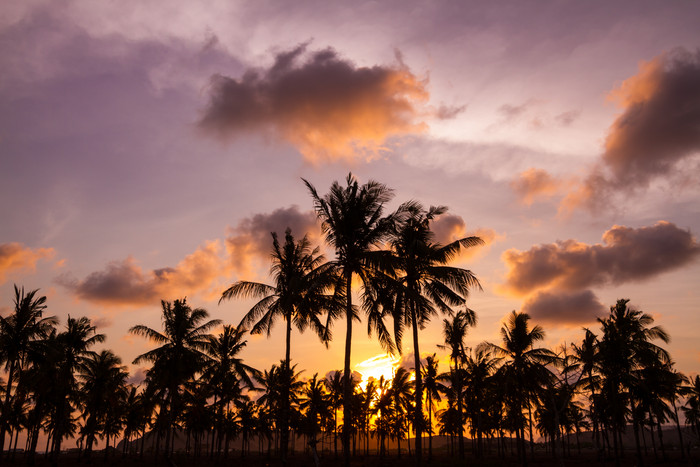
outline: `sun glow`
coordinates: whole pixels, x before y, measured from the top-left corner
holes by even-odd
[[[400,359],[391,355],[383,354],[372,357],[357,364],[353,367],[356,371],[362,374],[362,379],[360,386],[364,389],[370,377],[379,380],[382,375],[386,379],[391,379],[395,370],[399,363]]]

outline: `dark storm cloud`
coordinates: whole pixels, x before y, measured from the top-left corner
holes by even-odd
[[[359,153],[375,153],[390,136],[422,131],[424,124],[414,121],[418,115],[416,104],[427,99],[426,83],[414,76],[402,62],[395,66],[358,67],[354,63],[340,57],[334,49],[328,49],[307,53],[305,44],[275,56],[274,62],[268,69],[249,69],[239,80],[218,74],[212,78],[210,100],[199,125],[204,129],[226,139],[251,130],[270,130],[298,147],[307,160],[316,162],[324,160],[351,159]]]
[[[616,225],[604,233],[602,244],[590,245],[573,240],[560,241],[555,243],[538,245],[524,252],[513,249],[505,251],[503,258],[508,268],[505,290],[519,296],[524,296],[541,289],[555,288],[570,291],[578,291],[596,285],[618,284],[647,279],[664,272],[679,268],[695,260],[700,253],[700,245],[689,231],[684,230],[669,222],[661,221],[650,227],[634,228]]]
[[[537,293],[526,300],[522,307],[521,311],[526,313],[539,322],[551,324],[558,324],[579,325],[594,322],[596,318],[605,314],[605,307],[591,290],[585,290],[580,292],[558,292],[546,291]]]

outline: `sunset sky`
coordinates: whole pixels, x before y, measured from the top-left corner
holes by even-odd
[[[582,338],[583,325],[598,331],[596,320],[620,297],[653,316],[673,337],[668,347],[680,370],[695,375],[700,367],[700,38],[700,2],[684,1],[352,2],[245,2],[135,1],[3,1],[0,33],[0,314],[11,312],[14,283],[45,293],[52,316],[89,316],[108,337],[106,344],[128,364],[152,344],[127,332],[135,324],[160,327],[160,300],[183,298],[227,323],[237,324],[252,302],[217,302],[222,290],[236,280],[268,281],[270,230],[282,233],[288,225],[298,238],[307,232],[315,245],[323,243],[304,178],[324,194],[351,171],[363,183],[372,178],[396,190],[390,209],[409,199],[450,208],[434,225],[439,241],[479,234],[487,244],[460,257],[454,264],[471,269],[484,285],[468,301],[479,319],[467,342],[498,341],[501,321],[511,310],[527,311],[545,329],[550,347]],[[338,322],[328,350],[311,334],[292,336],[292,358],[307,377],[343,367],[344,322]],[[270,338],[251,336],[243,357],[256,368],[266,368],[283,357],[283,327],[279,322]],[[352,365],[383,354],[377,340],[367,338],[365,321],[355,326]],[[421,332],[422,353],[438,352],[446,369],[440,316]],[[143,368],[129,365],[135,382],[143,377]]]

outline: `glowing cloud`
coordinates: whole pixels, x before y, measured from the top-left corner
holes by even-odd
[[[647,279],[690,263],[700,255],[700,245],[690,232],[679,228],[672,223],[661,221],[650,227],[634,228],[622,226],[614,226],[603,234],[603,244],[590,245],[572,240],[540,245],[523,252],[513,249],[504,252],[503,258],[508,270],[503,290],[517,296],[525,296],[541,289],[558,289],[566,291],[579,291],[590,286],[616,284]]]
[[[616,193],[630,194],[648,187],[653,180],[682,175],[687,171],[687,164],[697,164],[696,157],[700,152],[700,50],[693,53],[681,48],[641,64],[639,73],[623,82],[619,88],[610,93],[610,99],[620,105],[623,111],[610,128],[605,144],[605,151],[599,164],[593,168],[582,184],[562,201],[562,207],[565,211],[584,205],[594,210],[604,205],[610,195]]]
[[[468,232],[465,220],[460,216],[447,213],[438,217],[430,226],[435,234],[435,241],[442,244],[446,244],[465,237],[472,236],[479,236],[485,243],[485,247],[494,242],[499,236],[494,230],[483,228]],[[463,259],[474,256],[477,252],[482,251],[484,247],[478,248],[462,249],[459,257]]]
[[[540,169],[531,168],[519,174],[518,178],[511,181],[511,187],[519,197],[521,202],[529,206],[538,198],[550,198],[558,194],[563,189],[563,182],[554,177],[544,170]]]
[[[21,243],[13,242],[9,243],[0,244],[0,285],[6,281],[9,274],[22,271],[27,272],[34,272],[36,268],[36,264],[40,259],[51,258],[56,252],[51,248],[45,248],[33,249],[26,247]]]
[[[276,232],[281,239],[288,227],[296,239],[300,239],[307,233],[312,244],[318,243],[320,236],[320,230],[316,220],[316,215],[314,211],[300,211],[298,206],[294,205],[287,208],[280,208],[268,214],[258,214],[240,221],[236,227],[230,228],[226,243],[226,247],[231,259],[232,268],[240,275],[245,275],[249,276],[254,274],[252,270],[254,263],[262,260],[269,259],[272,246],[271,232]]]
[[[105,305],[120,306],[136,306],[157,304],[161,299],[170,300],[209,290],[224,271],[224,262],[219,253],[221,249],[220,242],[212,241],[207,243],[185,258],[176,266],[148,271],[144,271],[131,256],[123,261],[110,262],[104,270],[91,273],[83,280],[74,279],[65,275],[57,277],[57,282],[70,290],[80,299]]]
[[[415,121],[419,114],[415,104],[427,100],[426,83],[413,75],[401,61],[395,66],[358,67],[329,49],[307,53],[305,43],[293,49],[276,55],[273,65],[267,69],[250,69],[239,79],[218,75],[212,77],[209,103],[200,122],[201,128],[222,138],[231,138],[251,130],[268,130],[296,146],[308,161],[315,163],[340,159],[351,160],[358,156],[373,157],[389,137],[424,131],[424,123]],[[448,109],[443,113],[449,116],[457,111]]]

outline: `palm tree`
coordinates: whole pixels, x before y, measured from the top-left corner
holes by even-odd
[[[84,424],[80,435],[86,439],[85,446],[86,454],[89,458],[97,434],[112,434],[114,430],[110,427],[114,412],[119,406],[120,398],[124,392],[128,373],[125,367],[121,365],[121,359],[109,350],[104,350],[97,354],[89,355],[78,367],[79,374],[78,379],[82,382],[82,386],[80,395]]]
[[[466,351],[464,345],[468,327],[476,325],[476,316],[473,310],[467,308],[453,315],[451,320],[447,319],[443,319],[443,333],[445,344],[437,347],[450,349],[450,359],[453,365],[450,371],[450,378],[453,388],[456,405],[455,412],[459,428],[458,432],[459,440],[459,452],[460,458],[464,458],[463,416],[463,407],[462,403],[463,393],[464,375],[462,367],[462,363],[466,357]]]
[[[475,352],[471,352],[466,356],[465,363],[465,391],[468,395],[465,405],[471,421],[471,425],[477,437],[477,457],[483,456],[483,435],[487,432],[488,420],[488,395],[491,389],[491,378],[500,359],[494,357],[492,353],[484,349],[479,349]]]
[[[60,452],[62,440],[66,437],[72,435],[76,428],[72,414],[76,405],[79,401],[78,385],[76,374],[79,369],[84,366],[89,358],[94,358],[95,353],[89,349],[94,345],[105,340],[104,334],[98,334],[88,318],[84,317],[74,319],[69,316],[67,321],[66,328],[53,339],[50,350],[54,376],[53,387],[49,390],[50,398],[50,408],[48,426],[52,439],[52,446],[53,462],[57,463],[57,457]]]
[[[202,372],[202,381],[206,383],[208,391],[213,395],[216,408],[217,424],[216,433],[219,439],[219,448],[223,440],[225,420],[224,414],[229,405],[239,397],[242,389],[242,385],[251,390],[255,389],[253,379],[259,375],[259,371],[244,363],[238,355],[247,345],[247,341],[243,338],[245,331],[241,326],[235,327],[226,324],[218,336],[210,336],[206,352],[209,357]]]
[[[323,380],[318,378],[318,374],[316,372],[311,379],[307,381],[302,392],[302,398],[299,405],[305,414],[306,426],[306,431],[311,438],[308,444],[316,457],[316,451],[317,437],[323,420],[327,418],[330,412],[330,406],[328,403],[328,397]]]
[[[131,327],[129,332],[149,339],[160,346],[136,357],[133,363],[151,362],[153,366],[149,372],[150,381],[163,390],[166,398],[163,402],[161,415],[166,428],[166,456],[170,453],[171,446],[170,442],[176,413],[179,405],[180,387],[196,373],[202,370],[209,358],[205,352],[210,347],[211,335],[207,332],[220,323],[217,319],[206,321],[208,315],[207,311],[201,308],[192,309],[184,299],[171,302],[161,301],[162,311],[163,333],[142,325]]]
[[[651,316],[627,306],[629,299],[620,299],[611,309],[609,317],[599,319],[603,332],[599,347],[600,366],[602,377],[602,394],[610,411],[609,422],[613,430],[616,459],[618,458],[618,439],[626,424],[628,411],[633,414],[637,413],[635,400],[629,396],[636,384],[636,372],[656,359],[666,364],[671,359],[666,351],[651,342],[652,339],[659,339],[667,343],[669,339],[668,335],[660,326],[652,326],[654,321]],[[637,417],[632,417],[639,465],[643,464],[639,437],[639,425]]]
[[[344,382],[343,373],[336,370],[327,375],[324,380],[324,384],[329,395],[330,402],[333,412],[334,451],[335,457],[337,457],[338,450],[337,447],[337,436],[338,432],[337,413],[342,404],[343,398]]]
[[[392,403],[392,410],[394,417],[394,435],[397,439],[398,447],[398,456],[401,457],[401,440],[406,430],[406,414],[410,412],[411,408],[411,399],[414,385],[410,380],[410,374],[404,367],[399,367],[394,374],[391,383],[391,387],[390,391]]]
[[[13,383],[22,379],[22,375],[27,359],[27,353],[32,342],[47,334],[57,323],[56,317],[42,317],[43,313],[46,308],[46,296],[37,296],[38,289],[25,293],[24,286],[20,289],[14,284],[14,311],[9,317],[0,317],[0,361],[4,361],[7,374],[7,383],[5,389],[5,397],[0,418],[0,458],[4,448],[4,443],[8,420],[7,416],[11,411],[13,391]]]
[[[429,455],[429,458],[432,459],[432,444],[433,426],[432,417],[434,405],[434,402],[440,402],[441,400],[439,389],[438,376],[438,360],[435,353],[426,357],[426,363],[422,369],[422,380],[427,400],[428,414]]]
[[[395,337],[397,348],[401,350],[402,331],[405,326],[411,326],[413,333],[413,347],[415,366],[415,390],[414,417],[416,456],[417,464],[421,463],[422,444],[421,440],[423,415],[422,408],[422,380],[420,368],[419,329],[423,329],[432,316],[436,316],[440,312],[444,314],[453,314],[452,307],[465,305],[470,288],[476,287],[482,289],[479,281],[471,271],[447,265],[462,249],[483,244],[483,239],[474,236],[462,238],[444,245],[434,242],[434,234],[430,228],[430,222],[448,210],[445,206],[432,207],[426,212],[418,202],[406,204],[405,210],[411,214],[399,227],[396,233],[389,239],[394,256],[394,266],[398,272],[393,289],[395,294],[392,314],[394,318]]]
[[[697,436],[700,438],[700,375],[696,375],[693,379],[690,380],[689,384],[682,386],[682,393],[687,397],[686,404],[681,408],[684,413],[686,421],[686,424],[691,425],[695,431]]]
[[[310,243],[306,235],[297,243],[292,235],[290,229],[286,229],[285,242],[281,247],[275,232],[272,233],[273,243],[271,274],[274,280],[274,285],[245,281],[238,281],[222,293],[221,300],[237,297],[260,299],[243,318],[239,326],[252,326],[251,334],[266,332],[269,337],[275,319],[281,317],[286,323],[285,355],[284,366],[287,370],[290,366],[290,355],[292,322],[302,332],[308,327],[315,331],[323,342],[327,343],[330,339],[329,330],[324,326],[319,317],[325,310],[333,317],[337,309],[335,297],[326,293],[336,281],[332,266],[325,263],[325,258],[319,254],[319,248],[311,249]],[[283,461],[286,461],[289,432],[289,391],[286,383],[283,387],[283,399],[288,401],[281,407],[282,414],[281,427],[281,454]]]
[[[508,316],[506,324],[501,328],[502,346],[490,343],[485,343],[485,348],[493,351],[495,355],[505,358],[505,362],[500,369],[509,388],[512,405],[510,409],[516,423],[516,437],[519,442],[519,453],[523,464],[527,465],[527,458],[525,450],[523,409],[530,409],[530,394],[534,393],[536,388],[540,387],[549,380],[551,374],[545,365],[554,361],[556,355],[548,349],[535,347],[536,342],[544,338],[544,330],[537,325],[529,329],[528,323],[530,319],[529,314],[513,312]],[[532,438],[532,426],[529,434]]]
[[[322,198],[308,180],[303,180],[312,195],[316,212],[321,221],[326,243],[335,248],[336,259],[330,263],[335,269],[339,277],[338,289],[345,298],[346,339],[345,337],[343,408],[344,418],[351,419],[351,359],[352,325],[356,312],[352,300],[352,276],[358,276],[366,289],[370,288],[372,273],[380,268],[381,261],[387,257],[386,252],[380,252],[375,249],[385,241],[393,228],[394,220],[392,216],[384,217],[384,207],[393,197],[393,192],[386,186],[372,180],[360,186],[356,178],[350,173],[346,179],[347,187],[342,187],[336,180],[331,186],[329,193]],[[380,341],[386,346],[391,346],[389,334],[383,326],[381,321],[377,319],[374,323]],[[343,435],[344,464],[348,467],[350,460],[350,441],[349,430],[344,430]]]
[[[599,422],[599,417],[595,403],[596,399],[596,390],[599,385],[599,375],[597,374],[598,358],[598,343],[597,336],[587,328],[584,328],[585,335],[580,345],[573,343],[572,348],[574,352],[572,356],[573,362],[581,373],[582,378],[579,380],[579,384],[586,390],[590,392],[589,403],[589,410],[590,416],[593,426],[593,434],[597,448],[600,452]]]

